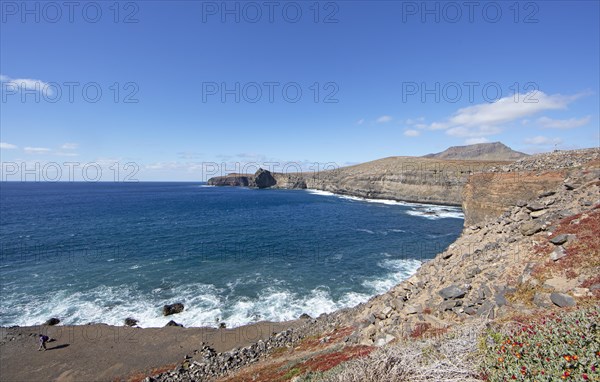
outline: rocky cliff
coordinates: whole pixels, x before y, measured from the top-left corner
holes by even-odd
[[[363,344],[378,344],[408,334],[417,327],[441,328],[471,317],[494,318],[516,312],[525,313],[540,309],[574,306],[580,303],[587,304],[600,298],[600,171],[600,148],[537,155],[503,167],[504,174],[499,178],[491,178],[487,175],[477,175],[469,181],[467,189],[467,213],[471,205],[491,206],[487,212],[480,216],[477,223],[466,227],[460,237],[444,251],[431,260],[425,262],[416,274],[387,293],[374,299],[358,308],[360,318],[368,324],[361,334]],[[523,175],[512,179],[507,187],[505,175],[516,173]],[[407,253],[407,257],[418,257],[418,253]],[[485,204],[486,197],[496,201]],[[517,195],[509,194],[516,189]]]
[[[368,198],[450,205],[461,205],[463,188],[471,174],[488,172],[487,171],[510,162],[467,160],[446,160],[412,157],[391,157],[362,164],[333,170],[309,173],[271,173],[261,169],[255,174],[233,174],[209,179],[208,184],[219,186],[231,186],[268,187],[288,189],[316,189],[346,195]],[[274,178],[268,182],[257,181],[259,174],[263,179]]]

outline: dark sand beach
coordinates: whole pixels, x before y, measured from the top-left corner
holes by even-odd
[[[272,333],[300,325],[299,321],[277,323],[263,322],[231,329],[164,327],[166,328],[146,328],[120,327],[101,324],[74,326],[46,326],[1,328],[0,345],[0,381],[57,381],[66,382],[127,380],[135,376],[141,376],[182,361],[186,355],[191,355],[204,343],[221,352],[248,345],[259,340],[266,340]],[[47,351],[38,351],[38,333],[43,333],[56,340],[47,344]]]

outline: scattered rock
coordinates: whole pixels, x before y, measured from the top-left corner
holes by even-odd
[[[573,296],[578,297],[588,297],[592,296],[591,290],[587,288],[583,288],[577,287],[579,288],[574,288],[572,292]]]
[[[495,297],[495,301],[496,305],[501,306],[507,305],[507,301],[505,297],[504,293],[497,293]]]
[[[539,307],[546,308],[550,308],[554,305],[553,304],[550,298],[550,293],[538,292],[534,294],[533,300],[533,304]]]
[[[182,312],[184,309],[184,305],[181,303],[173,303],[175,304],[164,305],[163,308],[163,315],[166,316]]]
[[[125,325],[128,326],[134,326],[138,324],[138,320],[137,320],[133,318],[126,318],[124,321]]]
[[[531,221],[532,222],[526,222],[522,224],[520,228],[520,232],[525,236],[530,236],[542,230],[542,226],[539,223]]]
[[[557,246],[554,250],[550,255],[550,259],[554,261],[556,261],[567,256],[567,254],[565,250],[562,246]]]
[[[466,292],[464,289],[457,285],[452,285],[450,286],[442,289],[437,293],[446,300],[450,299],[454,299],[461,298],[465,296]]]
[[[549,240],[551,243],[556,245],[560,245],[566,243],[569,237],[567,234],[561,234]]]
[[[526,207],[531,211],[537,211],[545,209],[546,207],[545,205],[538,202],[530,202],[532,203],[528,203]]]
[[[421,309],[421,307],[419,304],[418,306],[412,305],[405,305],[404,308],[404,313],[408,315],[420,313]]]
[[[164,326],[167,327],[174,326],[179,327],[183,327],[183,325],[176,322],[172,320],[171,320]]]
[[[530,214],[531,217],[535,219],[540,217],[546,214],[548,212],[545,210],[540,210],[538,211],[532,211]]]
[[[539,198],[542,198],[554,195],[557,193],[554,191],[546,191],[548,192],[544,192],[539,195]]]
[[[50,318],[43,324],[45,325],[52,326],[56,325],[60,323],[60,319],[56,318]]]
[[[546,280],[543,285],[548,288],[550,288],[558,292],[565,293],[570,291],[577,287],[579,283],[576,279],[569,279],[562,277],[558,276],[553,278]]]
[[[560,293],[551,293],[550,298],[552,302],[556,305],[560,307],[571,307],[576,305],[576,303],[573,297],[569,296],[568,294]]]
[[[219,329],[224,329],[226,328],[226,324],[225,322],[221,322],[220,324],[219,322]]]
[[[309,314],[305,313],[304,313],[298,318],[301,319],[305,320],[309,319],[308,320],[312,318]]]
[[[395,339],[395,337],[389,334],[384,335],[384,336],[377,339],[374,344],[375,346],[379,347],[383,346],[387,344]]]

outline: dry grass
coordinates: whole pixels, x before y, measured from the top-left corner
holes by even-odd
[[[481,357],[478,351],[478,340],[484,328],[484,321],[474,320],[468,324],[464,324],[442,336],[421,340],[412,340],[389,345],[372,352],[369,356],[344,363],[326,373],[307,374],[299,381],[325,382],[433,382],[479,381],[479,372],[477,368]]]

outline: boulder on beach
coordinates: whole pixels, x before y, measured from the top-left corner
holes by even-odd
[[[165,327],[174,326],[179,327],[183,327],[183,325],[176,322],[172,320],[170,320],[165,326]]]
[[[184,305],[181,303],[175,303],[173,304],[164,305],[163,308],[163,315],[166,316],[182,312],[184,309]]]
[[[128,326],[134,326],[138,324],[138,320],[137,320],[133,318],[126,318],[124,321],[125,325]]]
[[[60,319],[56,318],[50,318],[43,324],[45,325],[52,326],[56,325],[60,323]]]

